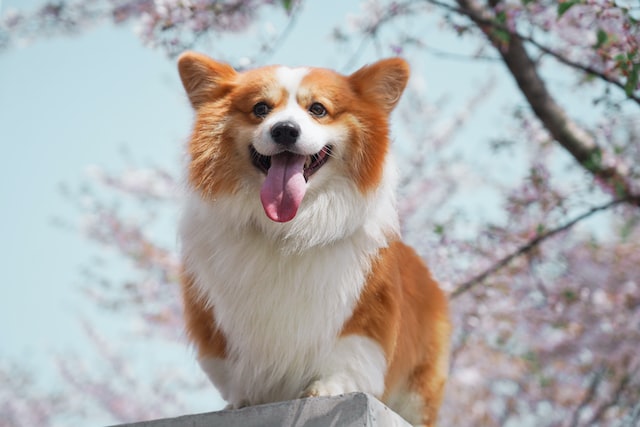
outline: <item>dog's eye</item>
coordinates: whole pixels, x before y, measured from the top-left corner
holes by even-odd
[[[258,117],[262,118],[266,116],[270,111],[271,109],[269,105],[264,102],[260,102],[253,106],[253,114]]]
[[[327,110],[326,109],[321,103],[315,102],[309,108],[309,112],[313,115],[317,117],[323,117],[327,114]]]

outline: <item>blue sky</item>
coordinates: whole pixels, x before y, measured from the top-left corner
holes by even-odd
[[[98,249],[77,233],[51,226],[55,217],[75,223],[80,213],[63,198],[58,188],[63,184],[74,186],[86,179],[85,172],[88,165],[95,164],[108,168],[121,166],[120,148],[126,145],[134,157],[175,170],[178,164],[181,141],[189,126],[190,112],[184,105],[179,84],[173,77],[174,67],[161,53],[143,48],[129,30],[103,27],[74,38],[56,38],[5,52],[0,57],[0,143],[5,154],[0,191],[5,202],[0,225],[6,244],[2,248],[4,279],[0,292],[3,308],[0,315],[0,340],[13,343],[2,348],[18,355],[36,353],[49,346],[57,348],[72,344],[77,340],[73,332],[78,312],[85,310],[86,302],[78,298],[79,269],[90,253]],[[9,8],[10,2],[4,1],[4,7]]]

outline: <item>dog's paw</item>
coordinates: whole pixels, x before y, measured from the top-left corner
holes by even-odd
[[[336,396],[352,392],[357,391],[357,388],[353,381],[337,376],[334,376],[323,379],[313,381],[303,392],[301,395],[302,398],[310,397],[329,396]]]
[[[234,410],[241,409],[245,407],[250,406],[249,402],[246,400],[241,400],[240,402],[234,403],[229,403],[225,406],[224,410]]]

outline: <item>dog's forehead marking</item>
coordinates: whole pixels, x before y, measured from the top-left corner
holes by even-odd
[[[290,99],[295,99],[297,93],[303,79],[310,71],[308,68],[302,67],[293,68],[283,66],[276,68],[276,78],[278,82],[287,92]]]

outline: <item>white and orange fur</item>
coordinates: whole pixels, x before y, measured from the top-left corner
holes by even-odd
[[[187,336],[195,345],[201,367],[232,408],[310,396],[329,396],[362,390],[377,397],[413,424],[431,426],[435,423],[447,376],[450,327],[446,298],[415,251],[401,242],[394,193],[396,171],[389,150],[389,118],[410,77],[408,64],[400,58],[382,60],[345,76],[326,69],[273,66],[241,72],[198,53],[187,52],[178,59],[180,76],[196,115],[189,146],[188,193],[180,230],[184,267],[182,284]]]

